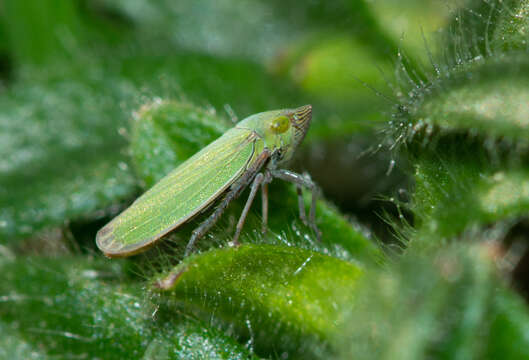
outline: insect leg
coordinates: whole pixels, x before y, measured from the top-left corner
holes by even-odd
[[[229,204],[239,196],[242,191],[246,188],[247,184],[240,182],[233,186],[221,203],[215,208],[214,212],[195,229],[192,233],[192,235],[186,247],[185,256],[188,256],[191,252],[194,246],[195,242],[206,234],[210,230],[223,214]]]
[[[262,227],[261,231],[264,235],[265,234],[267,230],[268,214],[268,184],[263,182],[262,187],[262,193],[261,191],[262,197]]]
[[[252,184],[251,191],[244,208],[242,212],[236,227],[236,231],[233,240],[234,245],[239,245],[238,240],[247,215],[259,188],[262,184],[264,179],[264,174],[260,173],[256,175]]]
[[[302,186],[298,184],[296,184],[296,189],[298,197],[299,216],[302,222],[306,225],[308,225],[307,218],[306,218],[304,201],[303,199]]]
[[[316,202],[319,192],[319,190],[315,183],[312,181],[308,175],[302,175],[283,169],[274,169],[270,171],[272,176],[292,183],[296,185],[298,190],[298,203],[300,207],[300,217],[302,221],[305,216],[304,204],[301,197],[301,187],[305,187],[312,191],[312,198],[310,211],[309,216],[309,225],[316,234],[318,241],[321,237],[321,232],[318,228],[315,221],[315,214]]]
[[[224,212],[229,204],[239,196],[252,180],[266,162],[270,156],[270,151],[266,147],[263,151],[241,177],[238,181],[234,183],[229,191],[221,202],[210,216],[205,220],[194,230],[190,239],[186,247],[185,256],[190,254],[196,241],[206,234],[218,220]]]
[[[233,109],[229,104],[225,104],[224,107],[225,110],[228,114],[231,120],[234,124],[237,124],[239,120]]]
[[[265,172],[265,177],[262,184],[262,193],[261,191],[262,197],[262,232],[264,235],[267,231],[268,215],[268,185],[272,180],[272,176],[268,168]]]

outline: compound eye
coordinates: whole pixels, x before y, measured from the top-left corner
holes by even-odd
[[[280,134],[285,132],[289,129],[290,125],[290,121],[288,117],[284,116],[279,116],[271,122],[270,126],[270,130],[274,133],[276,134]]]

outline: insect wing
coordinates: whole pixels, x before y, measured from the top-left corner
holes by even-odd
[[[197,153],[173,170],[135,201],[132,205],[101,229],[96,236],[96,242],[100,250],[110,257],[124,257],[140,252],[161,237],[185,222],[209,205],[243,174],[254,153],[255,135],[251,130],[234,127],[218,139]]]

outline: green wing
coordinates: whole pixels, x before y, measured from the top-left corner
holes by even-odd
[[[114,257],[128,256],[139,252],[172,230],[184,223],[209,205],[243,174],[254,153],[255,133],[250,130],[234,127],[218,139],[194,155],[172,171],[141,196],[128,208],[99,231],[96,236],[96,242],[98,246],[107,256]]]

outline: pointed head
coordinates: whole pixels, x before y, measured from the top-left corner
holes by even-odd
[[[250,128],[257,132],[264,141],[264,146],[268,147],[271,151],[277,150],[279,157],[279,163],[285,162],[291,159],[294,152],[298,146],[303,140],[307,132],[311,122],[312,114],[312,105],[305,105],[298,108],[290,109],[275,110],[261,113],[254,115],[242,121],[237,126]]]

